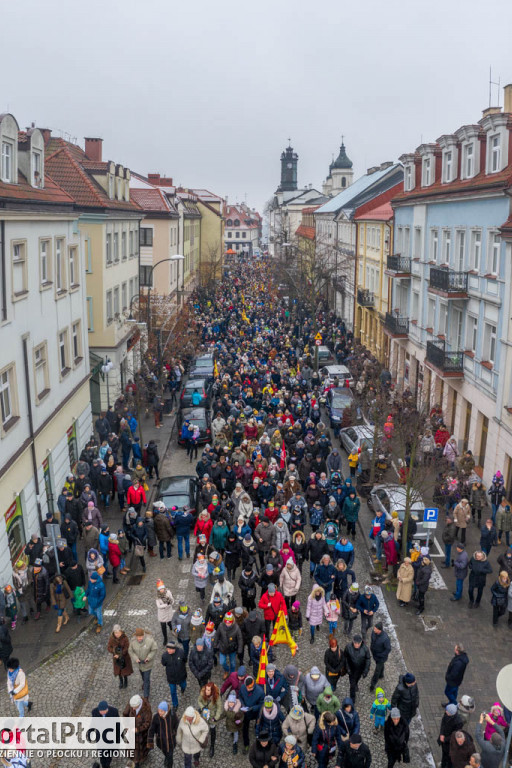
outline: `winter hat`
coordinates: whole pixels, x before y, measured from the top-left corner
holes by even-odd
[[[237,673],[237,677],[242,678],[246,676],[246,667],[243,665],[241,665],[238,670]]]
[[[285,743],[295,746],[297,744],[297,740],[295,736],[291,735],[287,735],[285,739]]]
[[[378,694],[377,692],[377,699],[379,699],[377,700],[384,699],[384,694],[381,690]]]
[[[224,623],[229,626],[229,625],[233,624],[234,620],[234,616],[232,612],[230,611],[229,611],[225,614],[224,619]]]
[[[357,582],[353,582],[351,585],[350,590],[354,592],[358,592],[359,590],[359,585]]]
[[[270,563],[268,563],[265,568],[265,570],[269,572],[273,572],[274,569],[272,564]]]
[[[109,542],[113,542],[113,543],[117,542],[118,539],[117,534],[113,533],[109,535]]]
[[[290,711],[290,717],[295,720],[299,720],[303,717],[304,713],[304,712],[303,708],[299,705],[295,705]]]
[[[268,591],[270,594],[274,594],[276,591],[276,585],[272,583],[271,582],[268,586]]]
[[[381,533],[381,537],[385,542],[388,539],[389,535],[390,534],[386,531],[382,531]]]
[[[264,703],[264,707],[267,709],[271,709],[274,705],[274,700],[272,696],[265,696]]]
[[[196,647],[203,647],[204,645],[204,639],[201,637],[196,639],[196,644],[195,642]]]
[[[249,542],[252,540],[252,537],[250,533],[246,533],[244,537],[244,541]]]
[[[368,595],[373,593],[371,586],[367,585],[366,587],[365,585],[364,592],[367,596]]]
[[[421,547],[420,552],[420,553],[423,557],[427,557],[429,555],[429,551],[428,547]]]
[[[171,648],[175,649],[177,646],[177,644],[175,640],[169,640],[166,644],[166,648]]]
[[[139,627],[140,628],[136,628],[134,633],[137,637],[144,636],[145,632],[144,629]]]
[[[460,703],[463,707],[467,709],[474,710],[475,708],[475,703],[473,698],[467,695],[463,695],[461,699]]]
[[[166,701],[163,701],[158,704],[158,708],[156,709],[161,710],[167,712],[168,712],[169,708],[169,707]]]
[[[191,620],[191,624],[194,626],[199,626],[203,621],[203,617],[201,609],[196,609],[193,614]]]
[[[165,589],[165,585],[163,581],[160,579],[158,579],[156,583],[157,590],[164,589]]]
[[[390,716],[392,718],[400,718],[401,716],[400,710],[397,708],[395,707],[391,709]]]
[[[360,734],[352,734],[350,737],[350,744],[361,744],[362,742],[362,738]]]
[[[193,707],[192,706],[188,706],[185,710],[184,713],[184,717],[190,718],[194,718],[195,716],[195,711]]]
[[[215,629],[215,626],[213,621],[209,621],[206,625],[205,630],[206,628],[206,632],[212,633]]]
[[[297,600],[292,603],[292,609],[297,610],[297,612],[300,608],[300,601]]]
[[[237,699],[236,694],[235,692],[232,692],[228,695],[227,700],[228,702],[235,703]]]
[[[452,704],[447,705],[445,709],[446,713],[447,714],[451,716],[455,715],[457,713],[457,709],[458,709],[456,704],[450,703]]]
[[[293,685],[297,683],[299,676],[299,671],[297,667],[291,664],[285,667],[283,671],[285,678],[288,683]]]
[[[131,697],[129,703],[131,708],[137,709],[142,703],[142,699],[139,694],[135,694],[135,695]]]
[[[241,606],[237,606],[236,608],[235,606],[234,612],[235,616],[241,616],[243,613],[243,609]]]
[[[108,704],[105,700],[101,700],[98,705],[98,709],[100,712],[103,711],[108,710]]]
[[[416,678],[415,678],[414,674],[407,672],[404,676],[404,681],[406,684],[410,684],[415,682]]]
[[[353,642],[357,643],[361,643],[363,640],[362,636],[359,634],[355,634],[353,637]]]

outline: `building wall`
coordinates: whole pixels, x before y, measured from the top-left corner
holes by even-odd
[[[361,341],[382,363],[387,365],[389,346],[388,339],[383,329],[383,322],[385,315],[389,310],[389,280],[385,274],[386,260],[389,250],[389,243],[392,239],[389,234],[390,229],[385,222],[369,220],[357,223],[357,241],[358,245],[357,266],[357,288],[365,289],[373,293],[374,300],[373,308],[363,307],[357,303],[355,315],[355,326],[354,330],[356,337],[360,337]]]
[[[201,277],[201,281],[218,278],[222,275],[222,269],[225,244],[224,222],[220,210],[220,204],[210,203],[211,207],[205,206],[199,198],[197,204],[201,213],[200,228],[200,264],[199,269]],[[212,206],[217,212],[211,211]]]

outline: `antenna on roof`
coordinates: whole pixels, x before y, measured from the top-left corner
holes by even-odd
[[[496,106],[499,106],[500,94],[500,77],[497,82],[492,80],[492,69],[490,65],[489,72],[489,107],[493,106],[492,105],[492,85],[497,86],[498,94],[498,100]]]

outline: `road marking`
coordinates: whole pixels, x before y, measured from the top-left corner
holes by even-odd
[[[191,571],[191,567],[192,567],[190,563],[187,563],[181,566],[182,573],[190,573]]]
[[[149,614],[147,609],[131,609],[127,611],[127,616],[141,616]]]
[[[189,579],[182,579],[179,581],[179,585],[178,585],[180,589],[186,588],[188,585]]]
[[[445,557],[445,554],[439,542],[435,536],[433,540],[437,548],[437,552],[435,554],[431,552],[430,557]]]
[[[113,609],[107,609],[103,611],[103,615],[108,617],[115,616],[117,615],[117,611]]]

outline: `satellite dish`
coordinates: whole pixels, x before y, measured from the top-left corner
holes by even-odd
[[[496,686],[499,698],[508,710],[512,710],[512,664],[508,664],[502,668],[498,674],[496,681]]]

